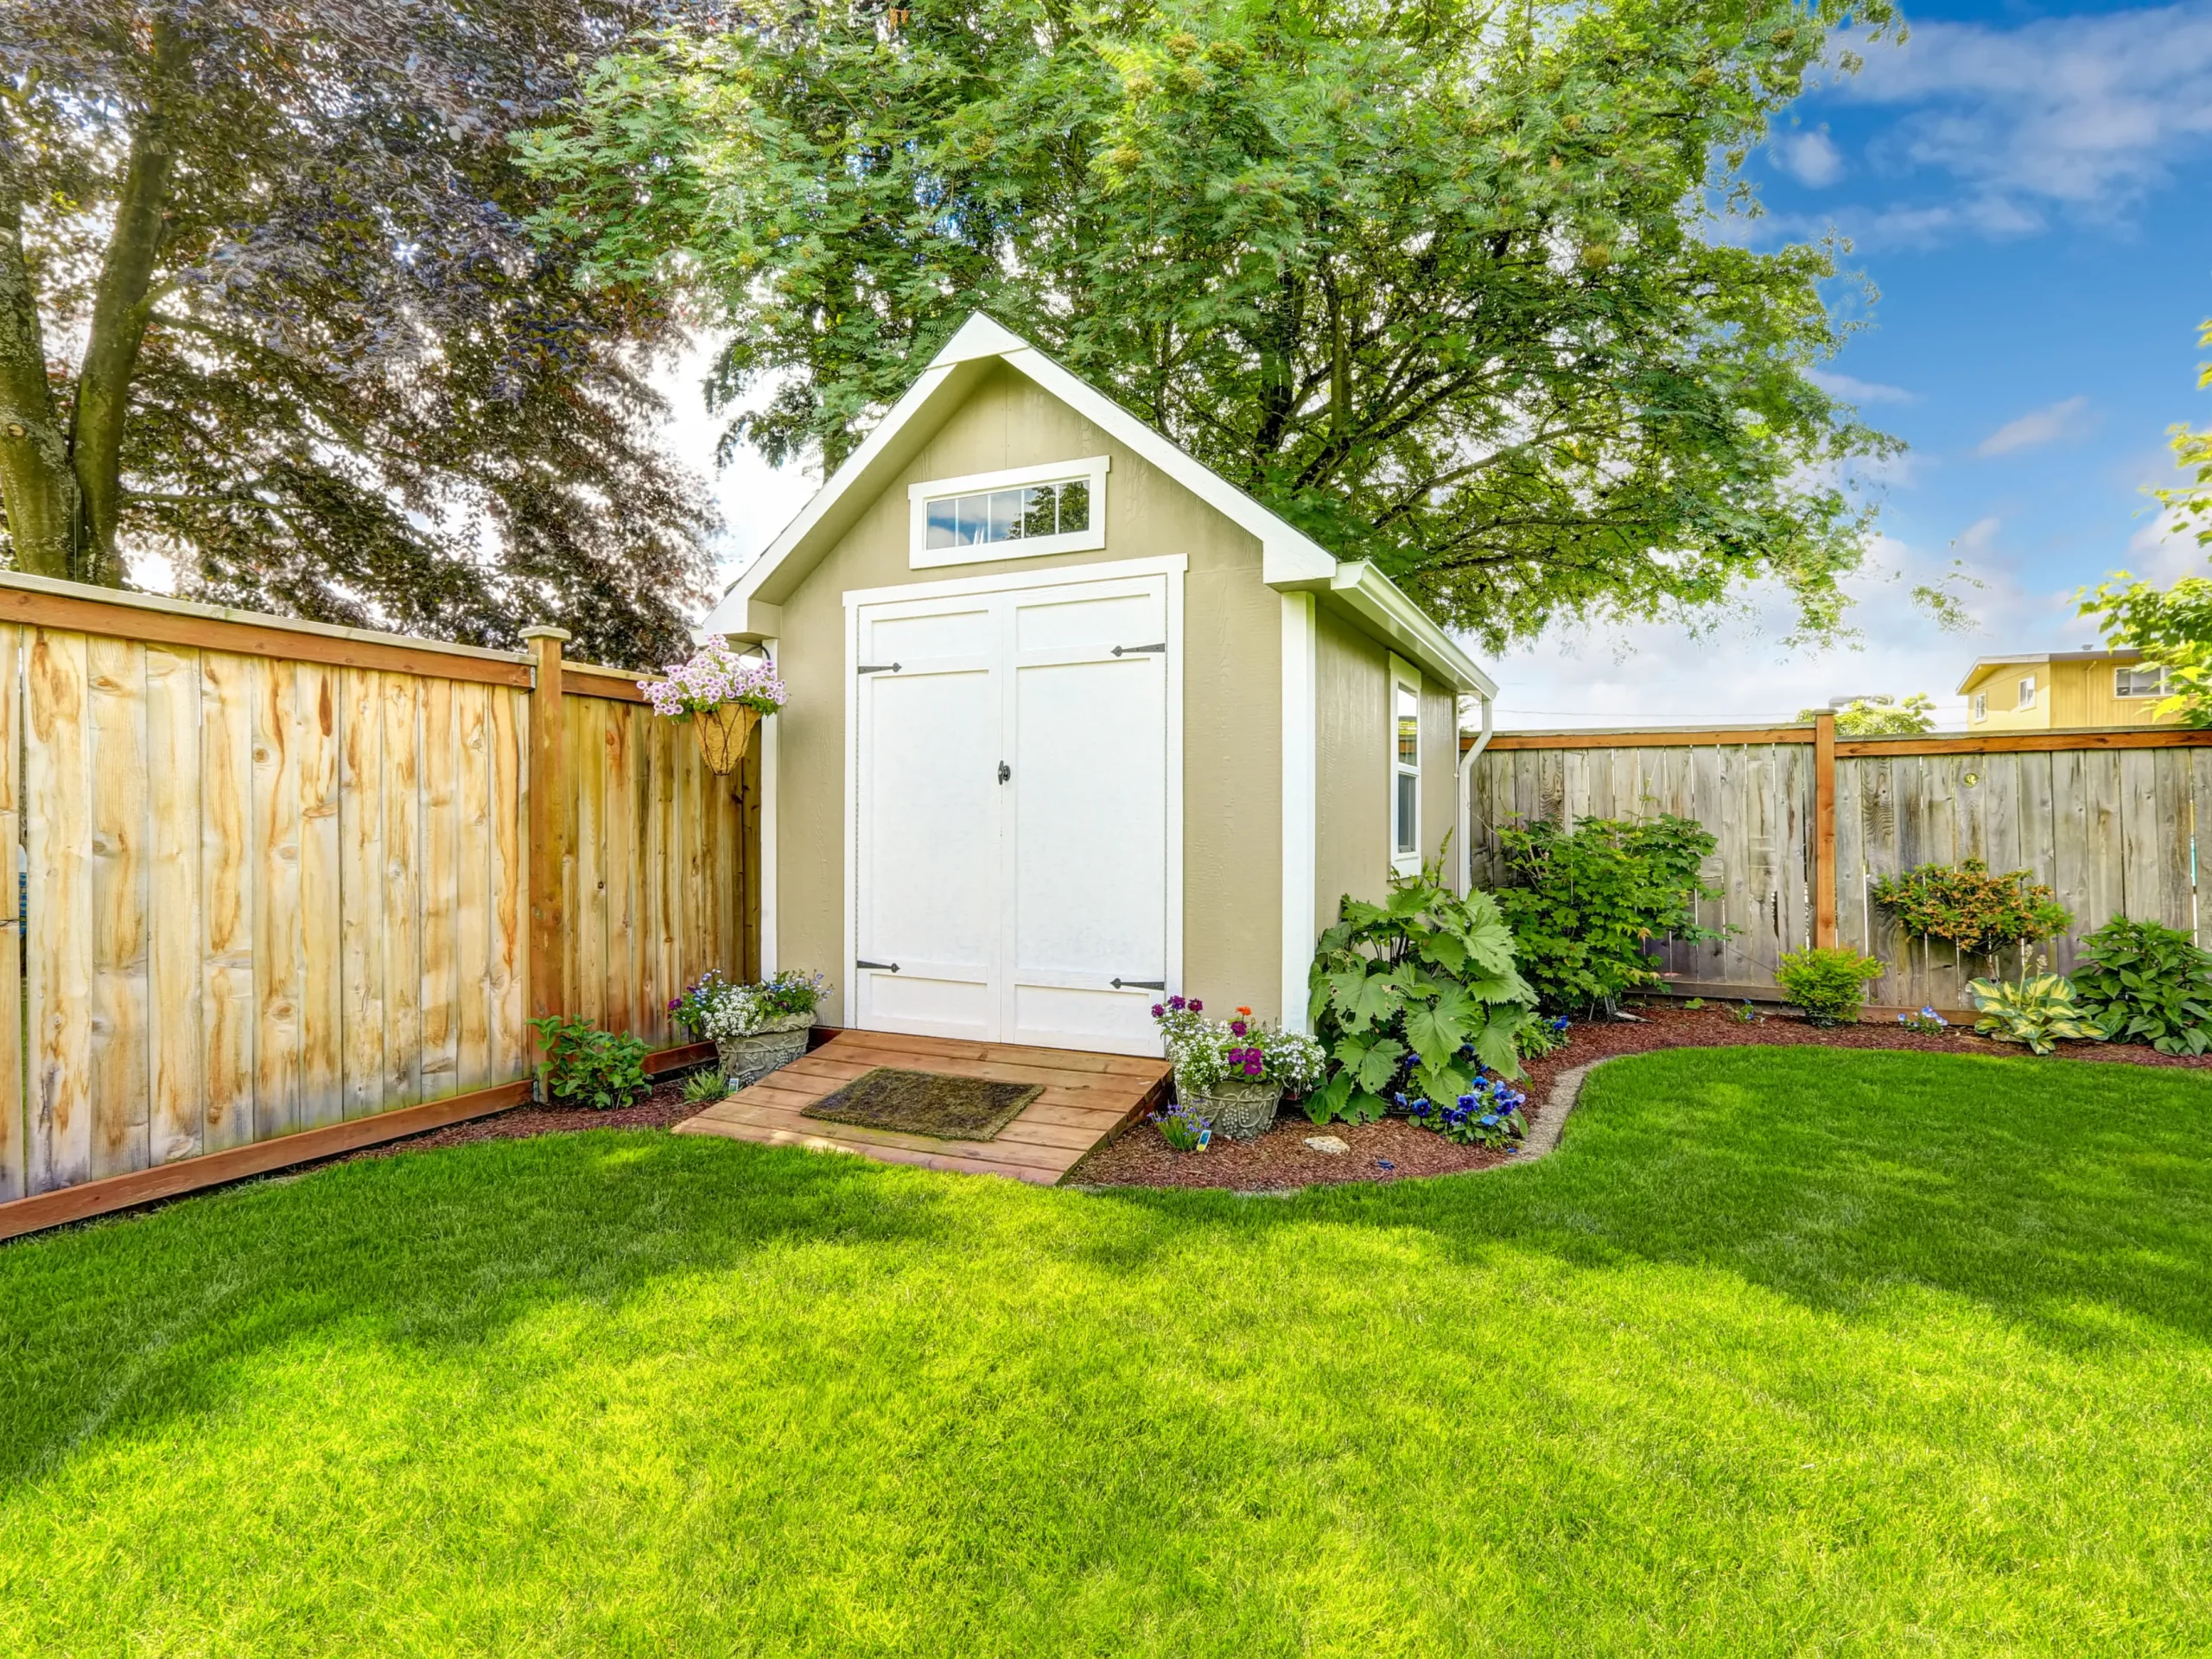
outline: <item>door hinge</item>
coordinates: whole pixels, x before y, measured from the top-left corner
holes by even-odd
[[[856,672],[860,675],[868,675],[883,672],[895,673],[900,671],[901,664],[896,662],[889,664],[863,664],[858,666]]]
[[[997,767],[997,778],[1000,784],[1004,785],[1011,780],[1011,766],[1002,760]]]
[[[1127,980],[1117,977],[1109,982],[1114,989],[1134,988],[1154,990],[1163,990],[1166,988],[1165,981],[1146,981]]]
[[[1165,653],[1167,649],[1166,643],[1162,643],[1130,647],[1117,645],[1112,649],[1112,655],[1117,658],[1130,654]]]
[[[899,963],[885,963],[857,958],[855,964],[855,969],[887,971],[896,973],[899,970]]]

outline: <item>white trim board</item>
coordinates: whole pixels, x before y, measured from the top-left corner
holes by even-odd
[[[1188,570],[1188,556],[1179,554],[1138,559],[1116,560],[1035,571],[963,577],[844,591],[841,598],[849,612],[859,606],[944,596],[962,596],[1164,574],[1179,578]],[[1171,583],[1171,592],[1179,594],[1180,582]]]
[[[1312,593],[1293,592],[1281,594],[1281,919],[1280,978],[1281,1020],[1285,1031],[1308,1033],[1308,973],[1316,938],[1318,798],[1318,637]]]

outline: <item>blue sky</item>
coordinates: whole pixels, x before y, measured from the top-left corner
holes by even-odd
[[[2175,422],[2212,423],[2212,394],[2195,390],[2197,324],[2212,313],[2212,0],[2164,8],[2021,3],[1913,5],[1908,43],[1868,47],[1865,70],[1802,99],[1751,167],[1765,216],[1722,232],[1764,245],[1839,232],[1854,243],[1847,262],[1879,292],[1870,308],[1843,283],[1834,298],[1864,326],[1830,366],[1831,385],[1910,446],[1902,462],[1875,481],[1883,509],[1865,572],[1852,582],[1859,648],[1815,653],[1786,651],[1787,610],[1759,592],[1694,636],[1678,624],[1560,632],[1495,662],[1507,728],[1766,719],[1847,693],[1929,691],[1952,725],[1964,720],[1953,689],[1974,656],[2088,645],[2095,630],[2072,615],[2074,590],[2120,567],[2168,579],[2199,563],[2194,544],[2149,511],[2144,486],[2174,480],[2164,433]],[[813,485],[747,461],[720,476],[732,570],[781,527]],[[1910,603],[1906,590],[1955,567],[1982,585],[1960,588],[1978,623],[1967,635],[1944,633]],[[711,429],[696,411],[696,369],[674,384],[684,449],[710,457]]]

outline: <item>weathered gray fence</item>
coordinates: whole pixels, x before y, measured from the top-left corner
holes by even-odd
[[[1722,896],[1700,906],[1700,924],[1730,934],[1716,943],[1666,942],[1656,950],[1681,990],[1719,996],[1770,994],[1780,953],[1814,942],[1840,942],[1879,957],[1891,969],[1869,992],[1877,1005],[1959,1008],[1971,977],[2012,967],[1904,937],[1869,893],[1877,879],[1921,865],[1980,858],[1994,870],[2030,869],[2074,914],[2077,936],[2120,914],[2180,927],[2212,948],[2212,905],[2200,903],[2196,825],[2212,823],[2212,734],[2164,729],[1833,741],[1812,725],[1676,732],[1516,734],[1497,737],[1471,769],[1471,861],[1478,887],[1507,880],[1496,830],[1517,821],[1644,817],[1668,811],[1702,823],[1719,841],[1704,874]],[[2071,966],[2075,939],[2050,942],[2054,966]]]

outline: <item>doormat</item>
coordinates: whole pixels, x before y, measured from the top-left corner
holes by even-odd
[[[803,1109],[802,1116],[880,1129],[953,1140],[990,1141],[1043,1091],[1041,1085],[1027,1085],[880,1066]]]

